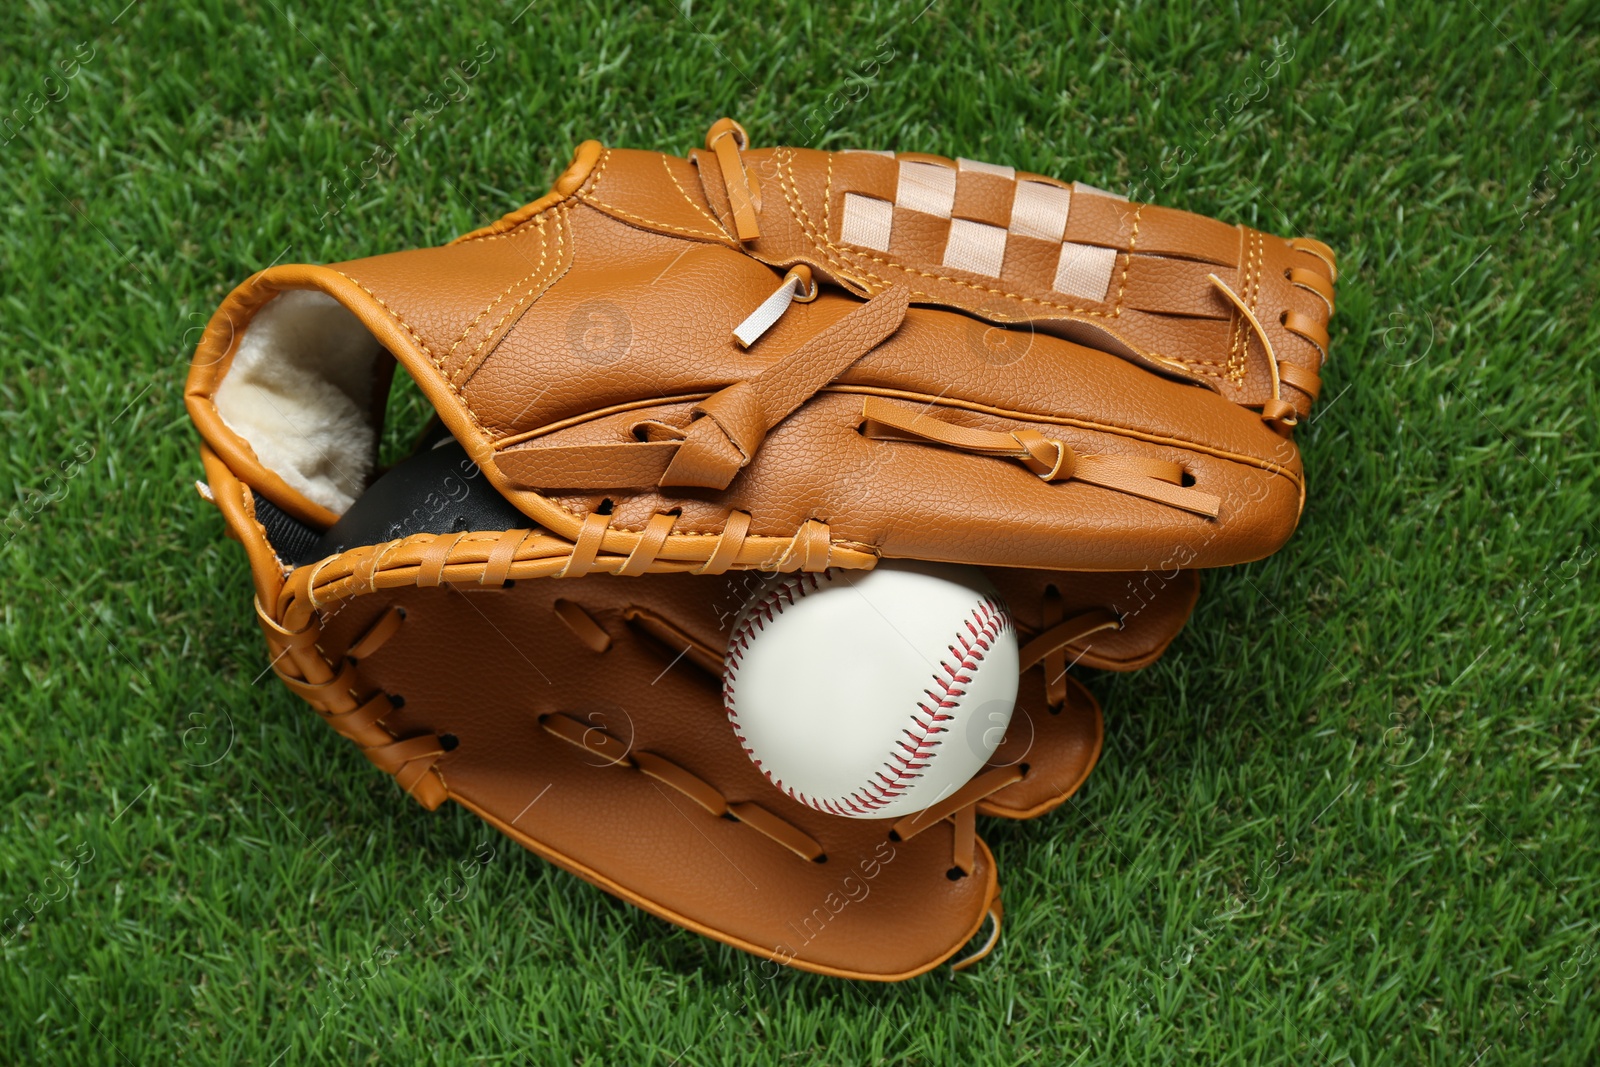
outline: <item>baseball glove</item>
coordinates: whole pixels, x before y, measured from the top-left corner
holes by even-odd
[[[1100,711],[1066,666],[1132,670],[1158,657],[1187,618],[1199,585],[1191,569],[1270,554],[1292,533],[1305,497],[1291,429],[1315,397],[1335,271],[1325,247],[1128,203],[1088,188],[937,157],[749,149],[742,129],[724,119],[690,159],[583,145],[551,194],[449,245],[328,266],[276,266],[253,276],[227,298],[200,339],[185,398],[203,439],[208,495],[248,554],[261,624],[279,677],[427,808],[453,798],[534,852],[659,916],[780,962],[836,975],[894,980],[949,960],[999,909],[993,858],[975,834],[975,814],[1032,818],[1061,803],[1083,782],[1100,750]],[[1007,601],[1023,642],[1023,695],[1004,742],[983,773],[935,808],[892,824],[828,816],[788,800],[753,767],[728,727],[716,684],[728,623],[763,572],[850,571],[896,557],[981,565]],[[413,377],[441,420],[421,451],[379,478],[377,451],[395,365]]]

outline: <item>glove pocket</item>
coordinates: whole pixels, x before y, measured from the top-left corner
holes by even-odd
[[[960,951],[998,905],[994,858],[973,832],[970,805],[963,817],[933,816],[919,832],[896,833],[896,821],[842,819],[796,804],[768,782],[740,747],[723,711],[715,663],[680,654],[650,621],[677,616],[692,641],[715,633],[716,579],[664,574],[634,579],[595,576],[582,583],[523,580],[490,595],[470,592],[449,567],[442,587],[418,587],[407,560],[375,559],[377,545],[301,570],[289,579],[286,603],[315,598],[319,648],[338,662],[362,651],[338,683],[385,708],[376,726],[406,748],[389,761],[422,760],[449,796],[531,852],[661,918],[780,964],[843,977],[894,981],[925,972]],[[446,542],[461,557],[457,538],[420,535],[417,551]],[[478,669],[456,669],[455,658],[469,648],[483,661]],[[389,630],[376,645],[367,636],[378,628]],[[681,594],[697,582],[701,596]]]

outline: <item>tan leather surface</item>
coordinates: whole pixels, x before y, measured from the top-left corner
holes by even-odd
[[[889,841],[886,825],[813,814],[775,791],[741,751],[725,721],[717,679],[631,628],[621,617],[621,608],[651,594],[648,581],[692,584],[692,575],[623,579],[594,576],[567,590],[549,579],[502,593],[460,594],[446,588],[374,595],[338,611],[325,631],[325,641],[338,648],[396,601],[406,606],[406,621],[394,638],[360,665],[363,683],[405,697],[405,706],[384,723],[397,734],[450,734],[459,742],[436,766],[452,798],[494,819],[532,850],[608,890],[618,891],[653,912],[764,955],[795,955],[799,965],[861,977],[898,977],[923,970],[960,948],[982,921],[996,873],[985,849],[973,874],[951,881],[953,833],[936,829],[907,842]],[[823,846],[827,862],[807,862],[742,823],[715,817],[631,766],[613,764],[542,729],[540,716],[560,713],[621,740],[625,751],[658,754],[715,786],[730,804],[754,803],[807,832]],[[609,650],[597,654],[556,619],[549,602],[563,592],[582,605],[613,638]],[[477,663],[443,671],[436,650],[445,647],[477,649]],[[856,885],[868,895],[830,915]]]
[[[813,969],[862,977],[898,977],[922,971],[952,954],[975,932],[992,889],[993,863],[980,846],[978,870],[952,882],[952,830],[943,827],[904,842],[888,839],[888,822],[839,819],[796,804],[768,784],[740,749],[722,710],[718,677],[628,618],[642,609],[718,648],[743,590],[738,580],[678,574],[630,578],[593,576],[579,583],[525,580],[504,591],[400,588],[323,604],[322,648],[344,648],[396,603],[407,611],[395,635],[359,663],[362,685],[404,697],[404,706],[383,721],[397,737],[450,734],[459,742],[434,765],[450,796],[512,831],[520,842],[578,875],[666,917],[741,947]],[[994,762],[1028,766],[1024,780],[992,796],[982,810],[1018,817],[1042,814],[1076,790],[1093,766],[1101,741],[1099,710],[1087,692],[1073,684],[1066,709],[1051,712],[1038,668],[1025,686],[1011,735]],[[560,712],[622,741],[622,751],[653,753],[711,783],[729,804],[753,803],[816,839],[829,859],[808,863],[746,826],[713,816],[635,769],[611,764],[544,731],[538,717]],[[1142,617],[1138,631],[1116,635],[1145,654],[1164,644],[1186,616],[1183,596],[1173,595],[1173,612]],[[609,646],[598,652],[552,610],[557,602],[575,604],[605,633]],[[871,892],[822,924],[812,917],[838,906],[846,876]],[[441,671],[440,648],[474,649],[475,666]],[[1074,576],[1056,574],[1074,612],[1085,604]]]
[[[865,295],[901,281],[911,285],[917,300],[960,309],[998,323],[1028,323],[1134,358],[1145,366],[1206,384],[1234,402],[1259,407],[1275,395],[1266,347],[1207,279],[1212,272],[1246,299],[1272,344],[1276,359],[1317,374],[1326,358],[1326,327],[1332,312],[1333,254],[1315,241],[1302,245],[1246,227],[1076,188],[1064,229],[1056,241],[1013,233],[1005,242],[1005,266],[996,278],[941,265],[951,220],[895,207],[892,245],[885,251],[850,245],[841,234],[844,197],[855,193],[890,203],[896,199],[897,159],[876,154],[776,147],[744,151],[745,169],[766,181],[758,238],[742,243],[747,252],[777,267],[806,263],[823,279]],[[650,180],[660,165],[652,153],[609,148],[578,196],[632,224],[665,227],[682,212],[705,210],[717,217],[720,231],[704,239],[725,240],[733,231],[718,156],[692,152],[703,185],[687,209]],[[1052,178],[1020,173],[1013,178],[960,172],[950,216],[1005,228],[1017,180],[1068,186]],[[1116,250],[1116,266],[1105,299],[1074,298],[1051,287],[1061,240]],[[1282,394],[1302,416],[1309,413],[1315,393],[1291,388]],[[898,158],[956,168],[955,160],[902,152]]]

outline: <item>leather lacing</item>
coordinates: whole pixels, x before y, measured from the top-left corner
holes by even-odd
[[[730,803],[715,787],[665,757],[646,751],[631,751],[625,743],[582,719],[558,712],[541,716],[541,725],[548,732],[602,759],[604,765],[634,769],[680,792],[711,815],[743,822],[803,859],[823,863],[826,858],[822,845],[801,829],[760,806],[746,802]],[[973,869],[976,807],[982,800],[1026,777],[1026,765],[988,767],[955,792],[927,808],[896,821],[886,833],[890,839],[903,842],[948,819],[955,825],[951,875],[968,876]],[[1027,643],[1021,654],[1022,671],[1044,662],[1050,707],[1057,712],[1065,699],[1065,679],[1050,675],[1053,662],[1064,657],[1067,648],[1100,631],[1121,628],[1121,619],[1108,609],[1095,609],[1049,626]],[[623,617],[658,637],[666,647],[681,648],[685,657],[715,677],[721,677],[722,656],[681,629],[647,609],[634,606],[622,609]],[[596,619],[574,601],[561,599],[553,607],[558,618],[592,649],[601,654],[611,647],[611,639]],[[1060,595],[1051,587],[1046,595],[1054,597],[1059,619]]]
[[[264,613],[258,600],[255,606],[273,656],[272,668],[289,689],[304,699],[338,733],[355,743],[371,763],[395,777],[401,788],[429,810],[436,809],[447,797],[446,783],[434,764],[450,749],[443,736],[428,734],[399,739],[384,726],[382,721],[400,706],[395,697],[364,684],[357,668],[357,660],[376,651],[398,631],[405,618],[405,609],[395,607],[381,615],[343,655],[327,656],[318,644],[322,627],[314,620],[296,629],[287,628]]]
[[[744,166],[741,151],[749,146],[749,137],[742,125],[730,118],[722,118],[711,126],[706,137],[706,147],[715,153],[724,181],[739,241],[751,241],[760,237],[757,215],[761,207],[760,186],[756,176]]]
[[[1272,380],[1272,398],[1262,405],[1262,418],[1272,426],[1291,428],[1308,413],[1283,398],[1282,387],[1286,384],[1307,395],[1309,404],[1315,402],[1321,391],[1320,371],[1327,358],[1329,339],[1326,324],[1290,308],[1282,312],[1279,321],[1284,328],[1311,343],[1319,352],[1315,369],[1279,359],[1268,333],[1248,303],[1216,274],[1207,277],[1243,317],[1263,346]],[[1327,245],[1314,239],[1301,237],[1289,240],[1289,245],[1298,252],[1313,256],[1325,265],[1329,273],[1327,279],[1319,272],[1298,267],[1288,268],[1285,277],[1292,285],[1314,294],[1327,305],[1330,318],[1334,311],[1332,282],[1338,278],[1334,254]]]

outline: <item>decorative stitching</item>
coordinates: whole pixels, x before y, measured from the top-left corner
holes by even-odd
[[[950,720],[955,718],[973,675],[1000,634],[1013,627],[1007,611],[991,597],[984,597],[955,635],[955,643],[946,646],[955,662],[940,661],[940,671],[931,675],[933,688],[926,688],[911,717],[912,727],[901,730],[906,739],[896,741],[888,758],[872,779],[845,797],[827,798],[811,797],[776,778],[748,744],[736,710],[735,683],[739,667],[755,632],[761,632],[790,606],[819,589],[821,577],[832,581],[831,570],[821,574],[803,574],[780,581],[746,612],[730,639],[722,692],[729,720],[741,746],[771,784],[799,803],[830,814],[863,816],[872,814],[906,793],[929,765]]]
[[[1252,230],[1251,237],[1254,249],[1254,264],[1253,273],[1248,283],[1250,290],[1249,302],[1253,313],[1257,308],[1261,291],[1261,280],[1265,257],[1264,238],[1260,232]],[[1237,383],[1243,380],[1247,371],[1248,349],[1248,336],[1240,353],[1238,365],[1233,372],[1233,380]]]
[[[446,353],[444,358],[448,358],[482,320],[517,287],[525,283],[541,271],[548,256],[548,244],[544,237],[544,221],[541,214],[536,225],[541,237],[539,262],[532,268],[526,276],[511,283],[487,304],[468,325]],[[490,330],[490,337],[496,331]]]
[[[572,196],[568,195],[553,202],[535,214],[500,232],[486,232],[474,237],[459,239],[459,243],[473,243],[487,241],[509,239],[519,235],[521,231],[535,224],[556,209],[564,206]],[[554,194],[554,190],[516,210],[523,210]],[[504,217],[489,225],[496,226],[504,221]]]
[[[1241,348],[1247,344],[1245,329],[1246,324],[1244,316],[1234,313],[1229,316],[1233,321],[1233,336],[1229,346],[1227,363],[1220,366],[1226,366],[1226,376],[1232,377],[1233,369],[1238,359]],[[1247,229],[1244,234],[1245,258],[1240,270],[1239,287],[1248,293],[1250,284],[1250,271],[1254,256],[1254,240]],[[1224,374],[1218,373],[1219,379]]]
[[[433,365],[438,376],[455,396],[474,427],[486,437],[492,437],[488,430],[482,425],[477,415],[454,382],[443,372],[441,364],[442,357],[437,357],[422,335],[370,288],[358,280],[342,271],[336,270],[339,275],[358,287],[375,301],[403,328],[407,331]]]
[[[731,240],[725,232],[714,233],[691,228],[674,226],[670,224],[638,215],[599,199],[594,193],[609,162],[611,151],[607,148],[586,190],[579,190],[575,195],[587,203],[605,211],[648,226],[686,235],[713,239],[724,245]]]
[[[724,237],[732,240],[732,235],[727,234],[720,221],[695,202],[683,188],[672,171],[667,155],[663,154],[659,157],[668,176],[674,186],[694,210],[723,233]]]
[[[553,211],[565,204],[563,200],[524,220],[506,231],[499,233],[484,234],[470,239],[471,243],[510,239],[521,235],[521,231],[536,223]]]
[[[526,292],[510,307],[495,326],[488,331],[475,347],[471,357],[463,362],[452,375],[452,384],[464,374],[470,366],[475,371],[478,365],[478,358],[484,347],[499,331],[518,309],[538,291],[549,286],[548,280],[541,283],[530,285]],[[560,264],[562,251],[565,245],[565,226],[559,226],[556,230],[556,255],[552,265]],[[543,268],[549,250],[547,242],[542,240],[540,263],[523,282],[532,277]],[[565,221],[566,214],[563,210],[560,215],[561,221]],[[543,228],[541,223],[541,238]]]
[[[830,150],[827,154],[823,203],[823,230],[824,234],[832,232],[831,221],[831,194],[833,178],[833,165],[834,153]],[[780,185],[782,184],[780,175]]]

